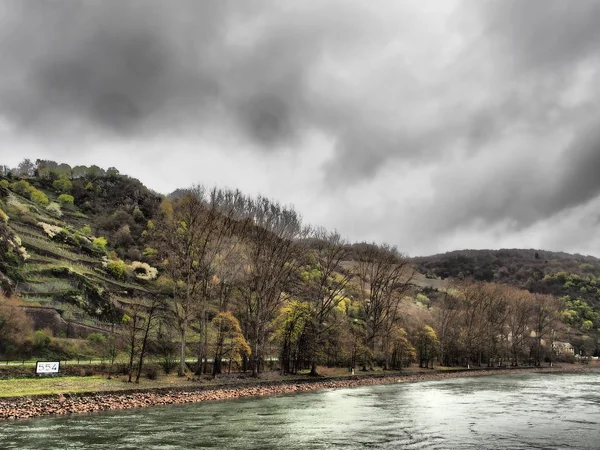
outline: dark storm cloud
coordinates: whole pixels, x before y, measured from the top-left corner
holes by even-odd
[[[549,206],[557,211],[567,207],[578,206],[600,195],[600,120],[586,130],[582,130],[580,135],[571,147],[567,149],[561,162],[564,164],[562,172],[558,178],[558,182],[549,202]]]
[[[513,56],[518,64],[524,67],[540,70],[564,69],[566,64],[572,64],[597,53],[600,39],[600,3],[596,0],[580,0],[575,2],[562,0],[497,0],[482,3],[485,10],[485,15],[490,25],[488,30],[495,34],[498,40],[504,41],[507,53]]]
[[[82,126],[126,135],[151,133],[159,124],[164,127],[194,123],[200,128],[208,115],[218,113],[219,102],[227,101],[227,73],[244,65],[244,61],[232,62],[237,55],[228,52],[224,43],[228,22],[233,19],[228,2],[160,2],[156,1],[102,2],[60,1],[56,2],[18,1],[5,5],[3,35],[1,47],[9,73],[3,76],[1,96],[4,113],[24,128],[44,132],[66,129],[74,122]],[[250,20],[254,14],[251,5],[241,8]],[[248,84],[260,74],[250,72],[247,77]],[[233,62],[234,68],[226,67]]]
[[[355,72],[364,71],[370,62],[361,59],[381,53],[392,40],[401,37],[409,16],[400,12],[395,2],[380,2],[380,10],[389,14],[388,23],[359,2],[332,1],[193,1],[189,0],[105,2],[15,0],[4,4],[0,44],[3,66],[11,68],[0,73],[0,109],[5,118],[27,132],[51,138],[72,139],[83,134],[107,134],[125,138],[148,138],[171,131],[199,135],[217,128],[263,151],[287,147],[296,150],[304,137],[315,130],[335,142],[335,157],[325,169],[335,184],[344,179],[372,178],[390,158],[418,158],[436,151],[441,129],[424,134],[403,123],[426,90],[408,76],[409,64],[403,61],[403,51],[393,60],[389,76],[396,84],[384,88],[372,79],[354,80]],[[336,69],[350,75],[348,85],[337,82]]]
[[[321,0],[214,0],[49,1],[9,0],[0,3],[0,126],[44,142],[72,143],[86,137],[99,148],[114,142],[136,142],[127,149],[142,152],[145,144],[155,144],[157,156],[171,135],[192,146],[205,142],[237,161],[237,148],[247,149],[247,161],[258,166],[312,158],[319,160],[302,176],[312,181],[305,193],[331,217],[343,216],[359,230],[383,229],[381,240],[395,241],[398,232],[444,237],[474,227],[485,231],[501,223],[514,235],[578,208],[585,211],[600,196],[600,90],[600,0],[499,0],[447,2],[433,0],[420,2]],[[336,200],[347,195],[359,196],[370,212],[345,213],[341,208],[353,208],[355,199]],[[325,148],[309,148],[313,138]],[[376,224],[363,216],[377,217]]]
[[[3,4],[0,49],[5,69],[0,76],[0,98],[2,113],[12,122],[33,133],[51,134],[76,131],[103,131],[125,136],[148,136],[161,129],[176,127],[201,133],[205,127],[215,126],[236,129],[264,149],[293,141],[311,127],[327,129],[338,106],[328,98],[318,99],[308,86],[312,69],[324,55],[346,45],[352,45],[350,36],[360,39],[359,7],[332,17],[335,1],[324,7],[315,2],[306,7],[293,7],[293,3],[245,1],[156,1],[102,2],[17,0]]]
[[[484,38],[475,45],[490,53],[488,61],[494,69],[494,83],[485,97],[485,102],[473,110],[464,128],[467,148],[474,149],[478,163],[457,167],[455,173],[444,173],[434,182],[437,194],[428,217],[444,219],[433,221],[438,229],[457,228],[470,223],[479,223],[483,228],[506,221],[511,230],[518,231],[594,200],[600,195],[600,115],[600,93],[596,88],[600,82],[600,26],[600,2],[586,0],[579,2],[547,0],[509,1],[483,2],[479,8]],[[514,156],[508,158],[503,155],[507,152]]]

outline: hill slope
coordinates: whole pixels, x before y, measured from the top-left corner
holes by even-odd
[[[37,308],[59,313],[63,322],[100,327],[120,323],[125,307],[136,297],[147,297],[152,294],[169,296],[172,292],[159,276],[163,261],[153,261],[153,250],[147,246],[145,234],[159,214],[163,197],[149,190],[139,181],[123,175],[113,168],[105,171],[96,166],[76,167],[39,160],[30,171],[17,176],[0,176],[0,288],[5,291],[15,291],[29,309]],[[500,250],[465,250],[411,259],[420,273],[411,280],[411,292],[402,297],[405,309],[397,321],[418,337],[418,325],[437,321],[436,310],[444,299],[444,293],[454,280],[471,279],[510,285],[536,293],[551,294],[563,300],[562,317],[567,329],[563,334],[571,339],[589,335],[595,342],[600,326],[600,260],[595,257],[539,250],[504,249]],[[367,320],[368,293],[353,275],[344,291],[345,319],[356,326]],[[294,276],[295,284],[286,287],[288,295],[310,302],[315,297],[308,288],[312,276],[319,276],[318,265],[304,254],[307,271]],[[332,270],[331,279],[343,279],[343,271],[356,265],[361,243],[351,245],[344,261]],[[177,198],[183,191],[176,192],[170,198]]]
[[[135,277],[131,280],[119,279],[111,268],[107,254],[133,261],[143,260],[142,235],[146,224],[156,213],[161,197],[149,190],[137,180],[119,174],[114,170],[110,172],[80,167],[75,177],[71,171],[67,179],[59,171],[47,169],[43,166],[32,176],[1,180],[0,207],[3,212],[2,233],[11,237],[22,248],[5,249],[0,270],[4,275],[4,291],[14,290],[29,306],[49,306],[58,309],[65,319],[93,323],[109,322],[113,319],[120,297],[125,301],[130,297],[153,290],[150,282]],[[25,259],[17,269],[14,259]]]

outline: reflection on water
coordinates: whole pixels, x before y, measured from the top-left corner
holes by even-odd
[[[6,449],[89,449],[108,448],[131,449],[186,449],[190,448],[261,449],[401,448],[412,449],[600,449],[600,374],[554,375],[523,374],[519,375],[466,378],[410,384],[401,384],[315,392],[299,395],[164,407],[159,408],[0,423],[0,447]]]

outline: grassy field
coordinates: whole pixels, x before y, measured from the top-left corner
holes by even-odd
[[[105,376],[100,376],[78,377],[74,376],[72,377],[40,378],[28,379],[18,379],[0,380],[0,398],[5,397],[31,396],[40,395],[110,391],[120,391],[136,389],[163,388],[172,387],[198,386],[198,383],[190,381],[186,378],[179,378],[176,376],[165,376],[158,380],[149,380],[145,378],[141,378],[139,384],[131,383],[126,382],[126,378],[122,376],[116,377],[110,380]]]
[[[139,384],[128,383],[126,375],[116,375],[110,381],[103,375],[89,376],[85,377],[77,376],[65,376],[50,378],[28,378],[0,380],[0,398],[5,397],[31,396],[40,395],[95,392],[104,391],[122,391],[142,389],[173,388],[208,386],[236,384],[250,384],[283,380],[290,382],[297,380],[306,379],[309,371],[307,370],[295,376],[286,375],[282,376],[277,372],[264,372],[259,379],[247,377],[240,378],[238,372],[230,377],[224,374],[222,378],[211,379],[208,375],[192,381],[187,377],[179,377],[175,374],[161,376],[156,380],[150,380],[146,377],[142,377]],[[345,368],[334,368],[318,367],[319,374],[325,379],[333,379],[349,376],[349,371]],[[356,371],[356,378],[384,373],[382,371],[376,371],[364,372]],[[421,371],[418,367],[412,367],[402,371],[405,375]],[[394,372],[386,372],[390,374]]]

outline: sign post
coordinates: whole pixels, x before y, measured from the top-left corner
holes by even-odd
[[[36,375],[49,374],[55,374],[59,373],[60,369],[60,361],[36,361]]]

